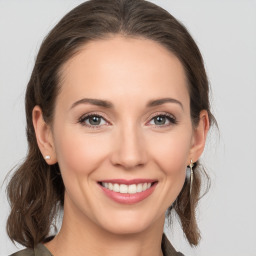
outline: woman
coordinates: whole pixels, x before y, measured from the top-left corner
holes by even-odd
[[[154,4],[140,0],[92,0],[80,5],[65,16],[48,35],[40,48],[26,92],[27,135],[29,147],[28,157],[16,172],[8,186],[8,193],[11,204],[11,211],[7,225],[8,236],[28,248],[13,255],[103,255],[183,255],[174,249],[163,233],[165,214],[169,215],[173,210],[177,212],[184,232],[191,245],[198,245],[200,236],[195,217],[195,209],[199,198],[202,175],[200,171],[199,158],[203,151],[209,127],[214,121],[209,104],[207,79],[201,55],[195,43],[185,28],[167,12]],[[63,217],[61,229],[56,236],[49,237],[50,229],[58,213],[63,209]]]

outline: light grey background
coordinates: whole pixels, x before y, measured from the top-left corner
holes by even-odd
[[[202,233],[202,240],[200,246],[193,250],[186,242],[177,221],[172,230],[167,231],[168,235],[175,247],[186,255],[213,256],[239,256],[244,255],[249,256],[256,255],[256,169],[255,165],[256,157],[256,1],[246,0],[221,1],[199,0],[160,0],[155,2],[166,9],[185,24],[198,44],[204,57],[212,89],[212,102],[214,113],[219,123],[220,133],[213,131],[209,138],[209,142],[203,157],[204,162],[212,179],[212,189],[201,201],[198,214],[199,223]],[[6,173],[25,156],[27,147],[25,133],[24,93],[34,62],[35,57],[43,38],[64,14],[83,1],[67,0],[0,0],[0,183],[2,184]],[[9,240],[5,231],[5,225],[9,209],[5,193],[5,182],[0,191],[0,255],[6,256],[18,249]]]

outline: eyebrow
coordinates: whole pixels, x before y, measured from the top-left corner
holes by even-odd
[[[106,108],[113,108],[113,104],[111,102],[104,100],[88,98],[84,98],[80,100],[79,100],[72,104],[71,108],[70,109],[74,108],[75,107],[80,104],[89,104],[99,106]]]
[[[174,103],[180,105],[181,108],[184,109],[182,103],[179,101],[175,99],[171,98],[162,98],[160,99],[152,100],[148,102],[147,107],[152,107],[161,105],[167,103]]]
[[[83,98],[73,103],[70,109],[74,108],[75,107],[80,104],[89,104],[102,107],[110,109],[115,107],[114,106],[110,101],[98,99],[87,98]],[[166,103],[174,103],[180,105],[180,106],[183,110],[183,106],[181,102],[175,99],[171,98],[162,98],[160,99],[152,100],[147,103],[146,107],[148,108],[165,104]]]

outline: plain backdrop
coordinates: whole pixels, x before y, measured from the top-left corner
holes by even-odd
[[[212,179],[212,186],[210,191],[200,202],[198,214],[199,225],[202,233],[201,245],[196,248],[190,248],[183,235],[178,222],[174,221],[173,227],[167,227],[166,231],[175,247],[186,255],[213,256],[249,256],[256,255],[256,169],[255,165],[256,159],[256,1],[248,0],[213,0],[162,0],[154,2],[165,8],[186,26],[196,41],[203,55],[212,89],[211,97],[213,110],[219,125],[219,133],[215,128],[210,135],[206,150],[203,156],[203,161]],[[5,192],[6,183],[3,183],[7,172],[24,158],[27,148],[25,133],[24,92],[28,82],[37,52],[44,37],[62,16],[83,1],[67,0],[0,0],[0,185],[0,255],[5,256],[19,249],[8,239],[5,228],[9,208]]]

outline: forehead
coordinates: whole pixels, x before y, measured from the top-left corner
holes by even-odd
[[[120,36],[115,37],[102,40],[93,41],[86,44],[80,49],[78,53],[66,62],[63,66],[61,72],[62,80],[60,98],[68,100],[77,100],[78,97],[84,97],[113,98],[117,99],[125,95],[126,99],[133,98],[150,98],[163,97],[170,93],[172,97],[184,98],[188,98],[187,82],[183,66],[176,56],[158,43],[151,40],[139,38],[128,38]]]

